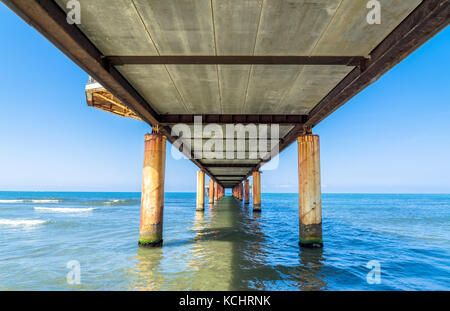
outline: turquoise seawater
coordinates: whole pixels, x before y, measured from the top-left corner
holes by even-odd
[[[246,206],[230,197],[225,197],[215,206],[206,207],[204,212],[195,212],[195,193],[167,193],[165,197],[164,224],[164,247],[154,249],[144,249],[137,246],[140,218],[140,193],[63,193],[41,192],[0,192],[0,290],[428,290],[450,290],[450,195],[323,194],[323,217],[324,249],[299,249],[298,244],[298,197],[294,194],[262,194],[262,214],[253,213],[251,206]],[[80,284],[68,284],[67,277],[74,267],[67,264],[74,260],[80,264]],[[372,269],[368,262],[379,263],[379,285],[366,280]]]

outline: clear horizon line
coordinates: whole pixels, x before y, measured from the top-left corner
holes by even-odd
[[[37,193],[44,193],[48,192],[59,193],[141,193],[141,191],[85,191],[69,190],[65,191],[57,190],[4,190],[6,191],[0,190],[0,193],[20,192]],[[395,194],[408,195],[406,194],[425,195],[433,195],[431,194],[440,195],[450,195],[450,193],[440,192],[322,192],[322,194],[381,194],[379,195]],[[298,192],[263,192],[262,195],[267,194],[298,194]],[[189,193],[196,194],[196,191],[165,191],[165,193]]]

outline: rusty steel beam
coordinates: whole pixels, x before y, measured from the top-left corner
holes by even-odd
[[[164,125],[171,125],[180,123],[187,124],[194,124],[195,118],[201,118],[202,123],[231,124],[268,124],[291,125],[304,124],[308,119],[308,115],[265,115],[247,114],[243,115],[233,114],[192,114],[168,114],[159,116],[159,122]]]
[[[367,59],[361,56],[260,56],[238,55],[223,55],[219,56],[211,55],[178,56],[172,55],[162,55],[160,56],[108,56],[104,58],[106,62],[113,66],[132,65],[220,65],[332,65],[355,66],[363,66]]]

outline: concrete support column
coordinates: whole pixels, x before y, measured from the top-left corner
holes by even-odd
[[[216,203],[218,201],[219,195],[219,186],[217,182],[214,182],[214,202]]]
[[[300,228],[299,245],[307,247],[323,247],[322,230],[321,205],[320,161],[320,157],[319,136],[310,134],[306,134],[298,137],[298,165],[299,187],[299,206]]]
[[[164,191],[166,143],[166,137],[159,133],[145,134],[145,148],[144,157],[143,180],[141,204],[141,215],[140,224],[139,245],[142,246],[153,247],[162,245],[163,219]]]
[[[204,171],[200,170],[199,169],[197,176],[197,211],[203,211],[204,209],[204,199],[205,195],[204,191],[205,185],[205,175]]]
[[[213,179],[210,179],[209,183],[209,187],[208,191],[209,201],[208,203],[210,204],[214,204],[214,183]]]
[[[249,182],[246,178],[244,185],[245,185],[244,188],[244,204],[249,204]]]
[[[243,201],[243,185],[241,181],[239,184],[239,200],[242,201]]]
[[[253,210],[256,211],[261,211],[261,190],[260,173],[259,171],[255,171],[254,173],[253,171]]]

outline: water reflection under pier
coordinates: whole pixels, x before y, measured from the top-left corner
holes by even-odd
[[[192,234],[189,238],[165,241],[163,247],[153,249],[137,248],[136,264],[129,273],[130,283],[130,289],[143,290],[273,290],[279,288],[286,288],[287,282],[290,288],[301,290],[317,290],[326,289],[327,285],[323,278],[322,269],[325,260],[321,249],[301,249],[296,245],[288,245],[286,251],[292,255],[295,251],[297,260],[277,260],[277,255],[281,259],[285,250],[280,250],[276,240],[268,234],[267,225],[267,216],[264,212],[260,213],[254,213],[251,207],[245,205],[231,197],[224,197],[215,206],[209,206],[204,212],[192,212],[192,220],[189,228]]]

